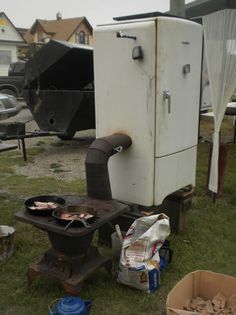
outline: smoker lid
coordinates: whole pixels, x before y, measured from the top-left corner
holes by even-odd
[[[51,89],[80,89],[93,82],[93,50],[91,47],[62,41],[51,40],[46,44],[26,63],[25,80],[26,85],[31,88]]]

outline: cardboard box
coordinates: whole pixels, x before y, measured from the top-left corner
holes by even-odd
[[[200,313],[185,311],[182,309],[188,299],[192,299],[198,296],[203,298],[204,300],[208,300],[213,298],[219,293],[223,294],[227,299],[234,294],[236,294],[236,278],[228,275],[206,271],[198,270],[200,271],[195,271],[188,274],[176,284],[173,288],[169,293],[167,297],[166,307],[167,311],[167,315],[194,315]]]

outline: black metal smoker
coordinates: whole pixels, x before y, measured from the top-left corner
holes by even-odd
[[[21,142],[23,155],[25,161],[27,161],[25,143],[25,138],[52,136],[56,136],[63,140],[67,140],[72,139],[76,131],[91,129],[95,129],[94,77],[93,66],[93,49],[88,46],[83,46],[66,42],[52,40],[44,46],[26,63],[25,70],[25,86],[23,92],[24,98],[40,130],[27,132],[26,127],[26,122],[4,122],[0,124],[0,140],[4,141],[16,139]]]
[[[93,83],[94,78],[93,67],[93,49],[88,46],[83,46],[66,42],[51,40],[36,53],[26,64],[24,97],[33,116],[41,131],[57,132],[59,138],[66,139],[72,139],[76,131],[91,129],[95,128],[94,86]]]

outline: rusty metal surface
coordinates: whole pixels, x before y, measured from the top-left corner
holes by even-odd
[[[94,272],[99,268],[104,267],[111,273],[111,263],[110,259],[101,255],[96,247],[90,245],[91,244],[95,230],[118,216],[130,207],[114,200],[99,200],[85,196],[71,195],[62,195],[65,200],[65,205],[83,205],[95,208],[97,212],[97,216],[95,220],[89,228],[83,227],[72,227],[65,231],[64,225],[61,225],[51,216],[46,217],[29,214],[25,209],[16,213],[16,219],[34,226],[47,232],[52,248],[45,252],[40,262],[32,264],[28,267],[27,275],[29,284],[39,275],[48,275],[60,281],[68,294],[77,294],[81,289],[82,283]]]
[[[78,276],[78,275],[82,278],[86,278],[86,274],[90,272],[95,266],[97,267],[101,262],[103,263],[109,260],[108,259],[100,255],[98,251],[95,247],[91,246],[88,252],[84,255],[72,256],[72,257],[58,253],[52,249],[45,252],[43,257],[41,261],[37,265],[41,272],[47,274],[53,275],[61,280],[66,280],[72,277]],[[97,262],[101,259],[100,263]]]
[[[108,200],[112,199],[112,195],[109,176],[108,167],[108,161],[111,156],[117,153],[119,153],[124,149],[128,148],[132,144],[132,140],[128,135],[122,134],[115,134],[108,136],[95,139],[88,149],[85,162],[86,172],[87,192],[88,196],[99,199],[103,199]]]
[[[57,223],[55,219],[51,216],[45,217],[41,217],[33,215],[28,214],[25,209],[18,211],[15,215],[16,219],[22,222],[30,224],[38,228],[46,231],[50,233],[51,232],[69,237],[80,237],[89,234],[97,229],[106,223],[109,222],[125,211],[128,211],[129,207],[122,203],[118,202],[114,200],[100,200],[92,198],[86,196],[72,195],[63,195],[62,197],[66,200],[65,205],[73,204],[76,205],[82,205],[92,207],[97,210],[97,216],[95,220],[91,225],[91,227],[87,228],[82,226],[80,227],[72,227],[65,231],[63,226]]]
[[[83,282],[94,272],[99,268],[105,267],[108,272],[111,272],[111,260],[101,255],[98,250],[94,247],[90,247],[89,251],[87,251],[84,255],[80,255],[71,257],[61,254],[51,249],[45,252],[44,256],[40,262],[35,264],[31,264],[28,269],[27,274],[29,285],[38,275],[44,275],[52,277],[62,282],[62,284],[66,292],[71,295],[78,294],[81,289]]]

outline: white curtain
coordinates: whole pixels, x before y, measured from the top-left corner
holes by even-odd
[[[208,71],[211,95],[214,117],[214,123],[213,146],[211,165],[209,184],[209,189],[213,192],[217,193],[218,189],[218,170],[219,148],[219,134],[221,125],[227,105],[236,87],[236,10],[226,9],[203,17],[204,42]]]

